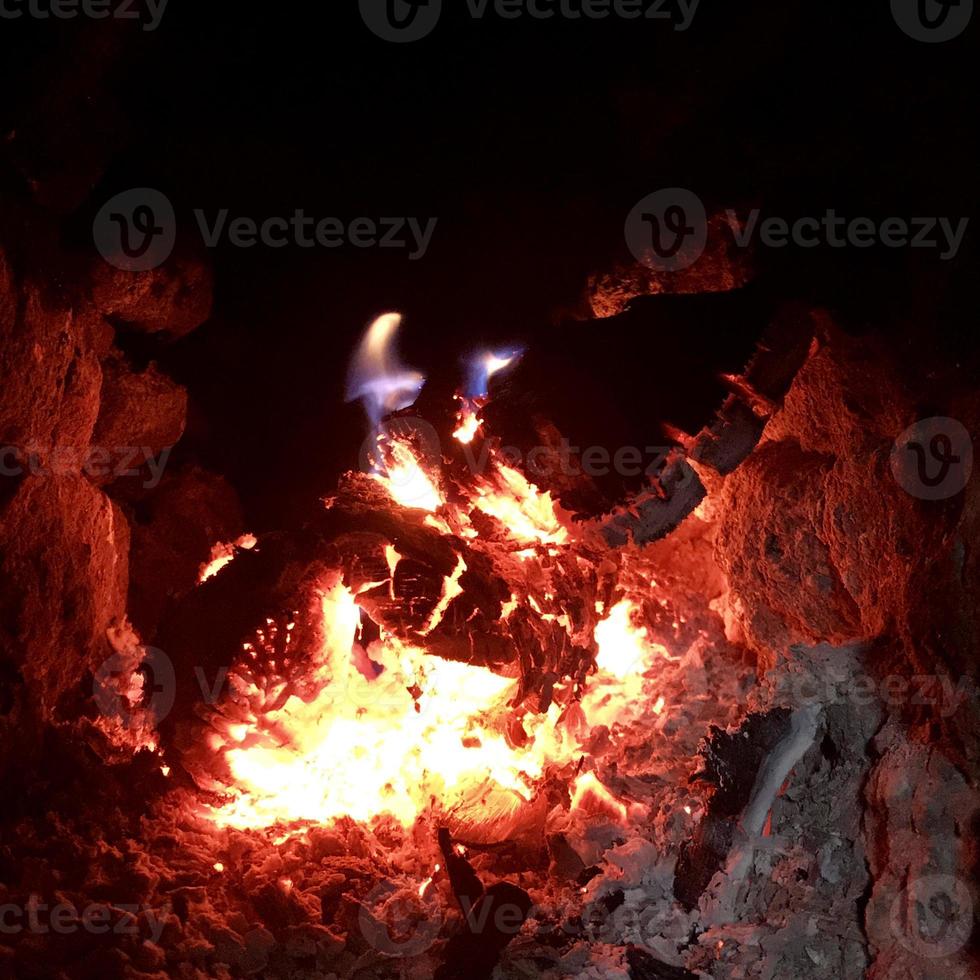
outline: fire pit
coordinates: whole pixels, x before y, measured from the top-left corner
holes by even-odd
[[[980,504],[972,457],[980,423],[976,347],[954,336],[972,315],[968,219],[883,218],[891,180],[914,180],[888,153],[873,160],[874,194],[862,183],[864,121],[824,135],[825,90],[797,113],[817,137],[768,138],[788,105],[731,56],[752,41],[809,92],[787,37],[810,45],[813,17],[786,11],[701,35],[706,75],[675,91],[693,50],[679,39],[641,79],[649,49],[609,44],[602,91],[576,85],[559,112],[539,101],[544,55],[505,45],[537,82],[516,96],[495,52],[476,72],[467,33],[448,55],[454,86],[420,57],[421,91],[450,122],[403,121],[404,46],[366,15],[353,69],[325,68],[321,41],[294,26],[281,46],[219,20],[210,35],[217,67],[182,79],[171,68],[208,60],[152,3],[160,48],[125,33],[123,18],[69,32],[11,110],[0,164],[0,776],[0,978],[352,980],[796,980],[962,980],[980,975],[977,940]],[[948,129],[958,131],[965,80],[906,90],[885,53],[894,104],[930,118],[949,96]],[[408,5],[399,26],[439,49],[438,4]],[[887,240],[933,219],[941,257],[897,251]],[[801,192],[812,158],[842,196],[840,216]],[[461,112],[456,87],[481,91],[499,75],[499,108]],[[283,48],[262,78],[228,88],[255,52]],[[484,118],[517,127],[504,149],[489,146]],[[735,76],[751,111],[735,116],[725,91]],[[684,4],[672,30],[693,30],[697,4]],[[388,218],[395,199],[410,201],[415,217]],[[906,9],[893,29],[917,45]],[[811,253],[799,232],[831,236]],[[561,58],[584,65],[577,39]],[[528,171],[516,191],[512,153]],[[299,189],[286,205],[268,187]]]

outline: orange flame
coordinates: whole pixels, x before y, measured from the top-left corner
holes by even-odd
[[[223,750],[236,784],[229,802],[211,813],[218,825],[247,829],[295,821],[325,822],[345,816],[364,821],[386,813],[408,827],[433,804],[447,811],[486,794],[489,788],[514,794],[516,799],[529,800],[547,765],[566,765],[582,751],[578,736],[559,727],[560,707],[553,704],[522,749],[509,746],[495,720],[504,714],[517,682],[480,667],[427,657],[421,649],[401,645],[391,637],[383,637],[365,652],[380,675],[367,678],[356,665],[361,614],[354,596],[341,584],[334,584],[322,597],[324,643],[317,673],[321,686],[315,699],[307,704],[293,695],[279,710],[267,713],[260,731],[254,726],[229,726]],[[628,811],[589,772],[576,781],[573,796],[576,806],[625,821]],[[601,702],[585,700],[582,706],[586,716],[585,738],[591,725],[603,723]],[[604,637],[625,629],[620,613],[605,621]],[[453,592],[452,578],[446,582],[446,594]],[[616,685],[615,677],[606,674],[606,684]]]
[[[427,656],[423,644],[461,590],[466,565],[461,558],[454,572],[444,580],[442,597],[419,634],[421,646],[411,646],[384,632],[366,647],[361,642],[362,613],[356,596],[337,580],[322,585],[322,645],[313,668],[312,700],[292,696],[263,714],[215,720],[214,745],[223,753],[232,777],[228,801],[210,813],[217,825],[248,829],[298,821],[328,822],[345,816],[362,821],[388,815],[408,828],[422,812],[463,810],[496,792],[520,807],[531,799],[548,766],[563,767],[580,760],[592,726],[613,726],[650,710],[653,695],[643,682],[661,647],[651,642],[636,606],[626,599],[611,608],[594,633],[599,650],[596,675],[575,711],[566,710],[568,698],[557,698],[516,747],[504,735],[518,681],[477,666]],[[443,533],[478,539],[472,509],[496,519],[514,544],[514,555],[531,561],[546,547],[552,557],[570,544],[567,519],[554,500],[491,450],[488,473],[475,478],[470,502],[446,499],[436,467],[426,465],[410,442],[395,435],[378,437],[385,463],[372,475],[399,505],[428,511],[425,523]],[[394,314],[373,324],[352,371],[352,384],[380,412],[402,402],[421,378],[399,367],[387,352],[399,320]],[[576,778],[572,795],[574,808],[624,822],[629,810],[590,772]],[[476,401],[464,401],[456,438],[465,444],[480,430]],[[241,704],[262,703],[252,682],[240,679]],[[566,617],[545,613],[530,594],[523,600],[540,614],[570,628]],[[386,554],[392,572],[400,557],[390,546]],[[502,612],[505,620],[519,605],[515,595]],[[653,710],[663,711],[662,697]]]

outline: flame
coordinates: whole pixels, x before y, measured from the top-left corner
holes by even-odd
[[[644,627],[636,627],[633,622],[633,618],[637,611],[636,606],[628,600],[623,600],[611,609],[607,618],[598,624],[595,631],[595,638],[599,647],[597,662],[598,666],[622,680],[634,673],[638,668],[642,671],[647,653],[648,634]]]
[[[600,816],[610,817],[624,824],[628,816],[628,807],[616,798],[599,780],[593,772],[586,772],[577,777],[573,784],[571,805],[573,810],[581,810]]]
[[[460,413],[458,426],[453,434],[455,439],[465,445],[471,444],[481,426],[480,420],[477,414],[477,410],[472,403],[467,402]]]
[[[316,671],[319,694],[308,703],[293,695],[259,725],[226,725],[223,749],[235,784],[228,802],[210,813],[217,825],[248,829],[295,821],[327,822],[344,816],[364,821],[386,814],[408,827],[433,804],[447,811],[485,797],[489,789],[511,793],[516,800],[529,801],[547,765],[565,765],[577,758],[594,725],[610,723],[604,712],[612,690],[623,704],[630,694],[609,671],[600,671],[601,685],[583,700],[584,725],[574,731],[561,725],[562,707],[553,703],[520,749],[507,743],[497,720],[505,716],[518,682],[480,667],[426,656],[422,649],[403,645],[385,634],[365,651],[358,642],[362,615],[354,595],[341,584],[334,584],[322,594],[323,643]],[[591,813],[626,820],[627,808],[612,796],[591,772],[578,777],[573,788],[573,804]],[[646,634],[615,609],[596,631],[606,649],[628,636],[630,643]],[[444,598],[458,593],[462,563],[444,585]],[[649,659],[657,645],[646,644],[642,657]]]
[[[543,544],[563,544],[567,542],[568,532],[559,519],[554,502],[549,491],[542,492],[517,470],[499,461],[489,480],[478,488],[474,504],[479,510],[497,519],[505,526],[516,541],[526,543],[537,541]]]
[[[384,670],[377,678],[366,679],[356,667],[353,653],[361,616],[353,594],[338,584],[323,595],[324,634],[319,695],[308,704],[293,695],[280,710],[265,715],[264,730],[271,733],[248,747],[228,747],[225,754],[238,789],[233,800],[213,814],[217,823],[242,828],[269,826],[283,820],[323,821],[344,816],[362,820],[387,813],[408,827],[436,796],[446,805],[481,791],[488,782],[530,799],[532,781],[541,775],[543,762],[532,753],[515,753],[498,733],[483,722],[487,713],[505,706],[517,683],[483,668],[428,657],[419,649],[401,646],[390,638],[368,650],[369,657]]]
[[[388,461],[382,472],[372,474],[374,478],[384,486],[394,501],[404,507],[420,509],[431,512],[438,510],[445,502],[432,477],[427,474],[414,450],[406,442],[395,440],[388,445]]]
[[[348,402],[360,398],[373,426],[377,427],[386,414],[406,408],[414,402],[425,383],[425,376],[400,364],[395,349],[395,338],[402,319],[399,313],[387,313],[377,318],[367,330],[350,366],[346,395]]]
[[[470,359],[467,383],[467,393],[470,398],[485,398],[488,394],[490,378],[509,367],[520,359],[523,353],[522,349],[516,348],[507,350],[495,351],[486,350],[479,353]]]

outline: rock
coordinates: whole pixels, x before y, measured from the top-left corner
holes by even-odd
[[[743,287],[753,278],[754,270],[751,254],[748,250],[737,246],[725,216],[715,215],[708,220],[708,236],[705,252],[689,267],[674,272],[657,270],[635,261],[616,263],[610,271],[593,274],[588,280],[588,295],[593,315],[597,318],[611,317],[621,313],[635,297],[667,293],[680,294],[727,292]]]
[[[804,451],[844,456],[855,455],[891,443],[914,420],[914,409],[907,391],[903,390],[886,352],[873,340],[851,338],[842,333],[825,314],[816,313],[817,347],[801,368],[785,399],[782,410],[773,418],[766,430],[765,438],[772,441],[794,439]]]
[[[875,741],[881,756],[866,785],[866,846],[873,882],[864,919],[869,943],[877,957],[867,975],[874,980],[921,977],[923,963],[942,964],[942,976],[957,980],[975,975],[975,964],[971,965],[970,940],[975,926],[973,879],[975,836],[966,830],[975,820],[979,799],[958,770],[933,747],[912,743],[898,724],[887,726]]]
[[[722,517],[717,540],[719,562],[727,573],[733,597],[737,600],[743,627],[750,642],[770,663],[773,651],[798,643],[831,642],[839,646],[862,638],[865,632],[857,604],[845,588],[824,535],[827,480],[833,466],[833,458],[803,451],[796,442],[765,443],[726,481],[722,496]]]
[[[907,628],[912,581],[927,554],[939,560],[948,527],[941,510],[909,495],[895,481],[888,462],[895,438],[915,419],[910,396],[876,340],[847,338],[824,314],[814,312],[818,342],[768,426],[758,449],[726,480],[719,496],[717,554],[731,586],[731,607],[750,644],[763,655],[765,667],[773,664],[773,652],[795,644],[831,643],[837,646],[901,633]]]
[[[101,370],[92,342],[92,321],[46,296],[32,281],[19,281],[4,253],[0,248],[0,360],[4,382],[0,389],[0,447],[12,447],[5,462],[12,466],[15,459],[25,467],[32,456],[41,465],[53,464],[61,471],[79,471],[98,417]]]
[[[837,459],[828,473],[824,485],[823,526],[817,532],[826,543],[831,561],[847,593],[856,602],[863,636],[896,635],[907,620],[910,581],[925,556],[935,554],[940,546],[940,523],[930,517],[921,503],[901,489],[892,476],[886,450],[871,454]]]
[[[100,412],[93,436],[93,451],[100,453],[100,464],[97,472],[93,469],[93,477],[100,483],[109,483],[151,459],[163,465],[162,451],[171,448],[182,436],[186,420],[188,399],[186,389],[162,374],[152,362],[145,371],[138,373],[130,371],[122,358],[116,355],[104,362]]]
[[[118,269],[100,258],[94,265],[92,271],[93,284],[91,298],[95,308],[112,322],[147,334],[162,334],[171,339],[179,338],[191,332],[209,317],[212,303],[212,283],[210,270],[203,259],[178,243],[177,251],[161,267],[143,272],[129,272]]]
[[[2,657],[18,669],[41,717],[56,721],[58,700],[75,688],[112,653],[105,633],[111,624],[125,617],[128,568],[129,527],[120,509],[83,477],[29,475],[0,514],[0,537],[5,543],[0,565],[5,585],[2,601]]]

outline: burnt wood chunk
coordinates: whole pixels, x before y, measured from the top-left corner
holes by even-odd
[[[435,973],[436,980],[489,980],[503,950],[519,932],[531,909],[533,903],[528,893],[522,889],[507,882],[501,882],[490,887],[474,905],[464,910],[466,929],[451,939],[446,946],[444,963]]]
[[[484,886],[470,863],[462,854],[457,853],[450,831],[446,828],[440,828],[438,832],[438,842],[444,857],[446,869],[453,892],[464,913],[473,908],[485,892]]]
[[[707,813],[690,840],[682,847],[675,874],[674,895],[686,908],[693,908],[715,873],[720,870],[732,846],[740,817],[749,801],[759,770],[765,759],[787,734],[792,723],[789,709],[776,709],[764,714],[749,716],[737,731],[730,733],[714,727],[702,747],[703,767],[692,779],[708,783],[716,787],[709,801]]]
[[[779,310],[765,331],[754,355],[743,373],[744,380],[749,387],[772,402],[781,402],[808,356],[813,341],[814,331],[813,313],[808,309],[789,305]]]
[[[699,435],[689,454],[691,459],[709,466],[722,475],[727,475],[735,470],[755,448],[761,438],[766,422],[766,418],[761,418],[739,398],[733,395],[726,400],[719,412],[716,420]]]
[[[706,495],[706,491],[699,477],[687,461],[678,456],[669,461],[660,475],[660,493],[647,492],[632,501],[628,508],[604,519],[599,530],[609,547],[621,547],[630,542],[640,545],[663,538],[693,512]]]

